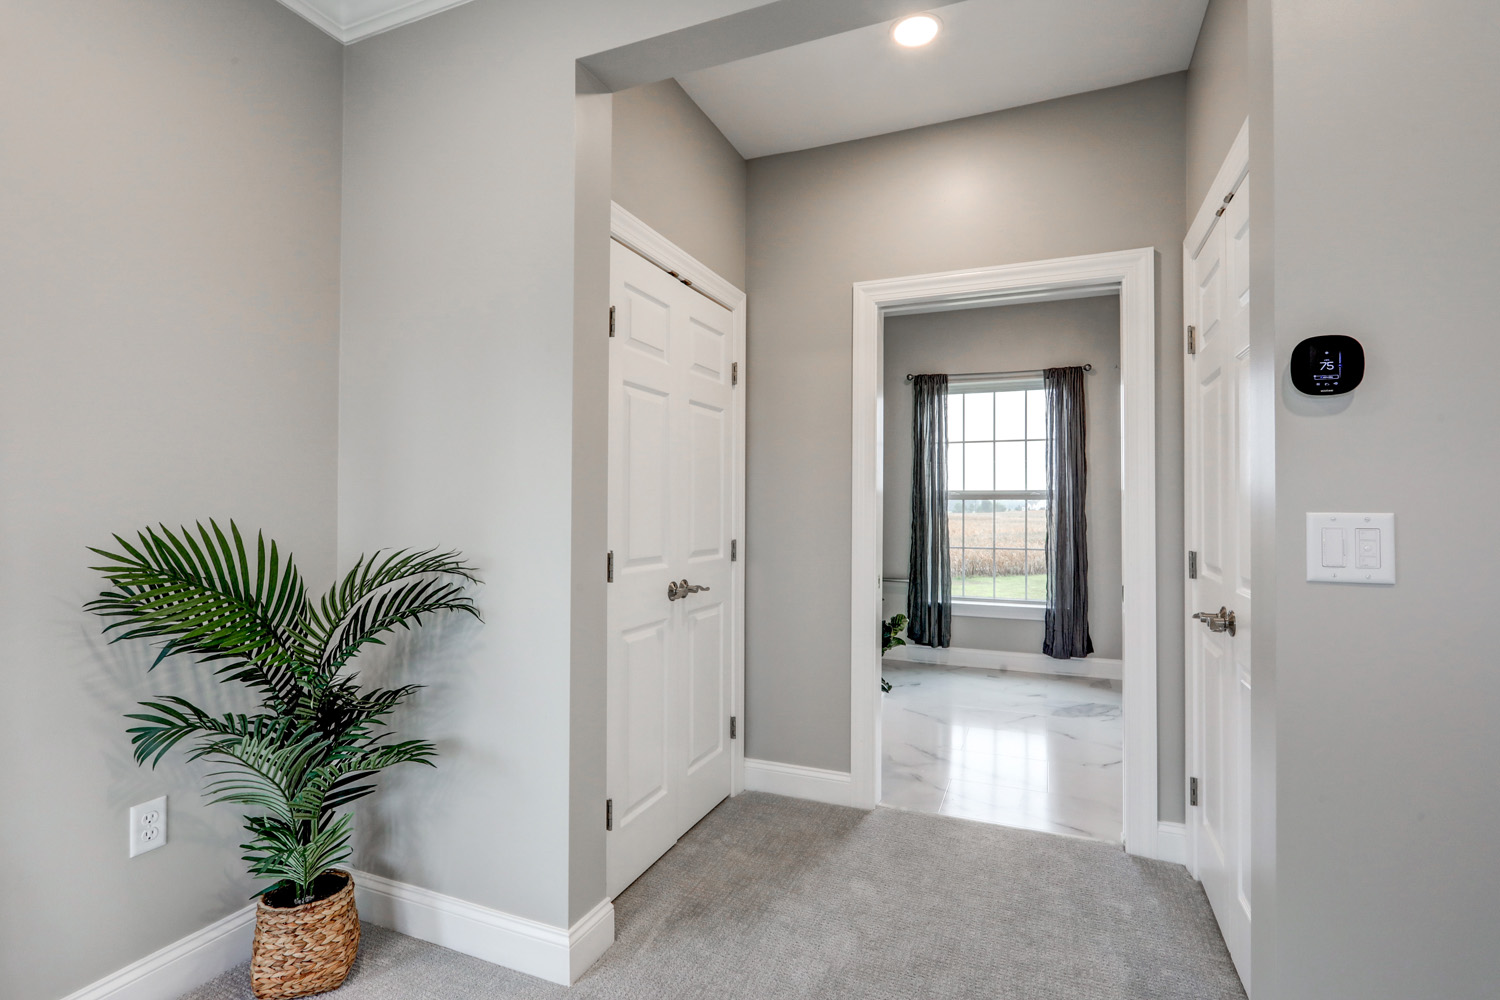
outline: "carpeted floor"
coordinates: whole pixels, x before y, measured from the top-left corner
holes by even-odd
[[[367,924],[358,962],[334,1000],[451,1000],[533,998],[640,1000],[666,998],[1014,998],[1018,1000],[1244,1000],[1242,991],[1203,894],[1180,866],[1135,859],[1106,844],[882,807],[870,813],[749,792],[722,804],[616,901],[617,942],[571,991]],[[248,967],[238,968],[186,996],[183,1000],[249,1000]]]

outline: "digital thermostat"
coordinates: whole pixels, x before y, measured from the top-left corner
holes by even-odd
[[[1341,335],[1323,335],[1304,340],[1294,348],[1291,360],[1291,376],[1294,387],[1303,394],[1321,396],[1348,393],[1361,383],[1364,372],[1364,352],[1359,342],[1352,337]]]

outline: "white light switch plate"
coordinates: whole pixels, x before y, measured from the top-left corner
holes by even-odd
[[[1341,583],[1394,585],[1395,581],[1394,513],[1306,513],[1306,556],[1308,581]]]

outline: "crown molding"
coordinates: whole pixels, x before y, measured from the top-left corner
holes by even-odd
[[[471,0],[278,0],[282,4],[345,45],[387,31],[466,3]]]

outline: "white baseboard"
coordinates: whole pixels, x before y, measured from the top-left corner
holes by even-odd
[[[235,912],[120,970],[68,996],[64,1000],[172,1000],[248,960],[250,956],[255,924],[255,908],[253,904]]]
[[[1186,864],[1187,856],[1186,829],[1183,823],[1160,821],[1158,827],[1156,850],[1157,859],[1183,865]]]
[[[365,872],[355,870],[356,902],[362,918],[398,932],[562,985],[572,985],[614,942],[614,912],[611,900],[605,899],[569,929],[550,925]]]
[[[944,648],[907,645],[896,647],[884,655],[886,661],[919,663],[1098,679],[1123,680],[1123,664],[1121,660],[1093,657],[1059,660],[1041,653],[1001,651],[954,647]]]
[[[745,789],[752,791],[758,791],[838,805],[850,805],[852,801],[851,777],[848,773],[746,758],[745,763]]]

